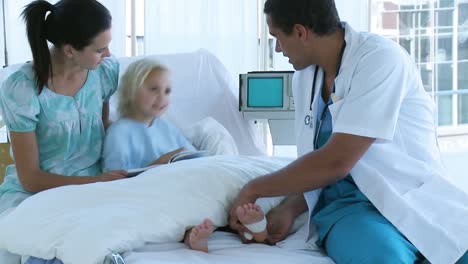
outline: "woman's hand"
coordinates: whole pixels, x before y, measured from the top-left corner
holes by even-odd
[[[126,178],[127,176],[127,172],[123,170],[113,170],[115,171],[110,171],[103,173],[102,174],[97,177],[99,177],[99,181],[104,182],[117,180]]]

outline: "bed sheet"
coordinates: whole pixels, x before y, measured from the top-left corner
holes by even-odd
[[[210,237],[209,244],[209,254],[188,249],[183,243],[150,244],[138,249],[123,255],[125,260],[126,264],[180,264],[184,263],[203,264],[236,264],[240,263],[251,264],[282,264],[286,263],[303,264],[333,264],[334,262],[322,252],[313,246],[308,248],[305,245],[302,249],[297,247],[297,241],[286,240],[286,243],[275,246],[270,246],[262,244],[242,244],[238,236],[235,234],[225,232],[217,231]],[[289,246],[287,242],[293,242]]]

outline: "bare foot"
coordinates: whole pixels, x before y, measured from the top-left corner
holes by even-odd
[[[187,231],[184,239],[184,243],[191,249],[200,251],[204,252],[208,252],[208,239],[211,234],[212,234],[213,230],[213,224],[211,220],[209,219],[205,219],[202,223],[197,226],[194,227],[188,231]]]
[[[246,227],[251,224],[254,224],[263,220],[264,218],[264,213],[260,207],[259,205],[250,203],[242,206],[240,206],[236,209],[239,220]],[[252,233],[252,235],[256,242],[260,242],[260,243],[265,241],[267,237],[267,231],[266,226],[264,230],[257,233]]]

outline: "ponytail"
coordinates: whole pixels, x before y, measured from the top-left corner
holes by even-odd
[[[22,13],[22,17],[26,23],[27,34],[33,57],[33,68],[36,75],[36,83],[39,95],[42,91],[43,87],[47,84],[52,72],[52,65],[48,42],[52,43],[56,48],[60,48],[66,44],[70,44],[75,50],[83,50],[86,46],[90,45],[95,37],[100,33],[111,28],[111,24],[112,18],[110,12],[101,4],[95,0],[60,0],[54,5],[44,0],[36,0],[26,6]],[[51,11],[50,12],[46,18],[47,12]]]
[[[54,5],[44,0],[37,0],[27,5],[21,14],[26,24],[27,34],[28,39],[32,53],[33,59],[33,67],[36,77],[36,83],[39,95],[41,93],[43,88],[48,82],[49,76],[52,70],[51,56],[48,45],[47,40],[45,16],[48,11],[53,11]]]

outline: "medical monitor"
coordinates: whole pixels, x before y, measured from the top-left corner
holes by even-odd
[[[265,119],[270,129],[272,142],[275,145],[295,145],[294,128],[294,103],[292,91],[292,83],[293,71],[266,71],[264,72],[251,72],[239,75],[239,109],[245,120],[253,120],[256,124],[261,123],[265,124]]]
[[[250,72],[246,74],[241,74],[239,80],[239,88],[240,86],[239,95],[239,111],[289,111],[294,110],[294,104],[292,98],[292,76],[293,72]]]
[[[282,77],[247,77],[247,107],[253,107],[251,108],[262,107],[267,107],[282,108],[284,96],[283,92],[284,88],[284,81]]]

